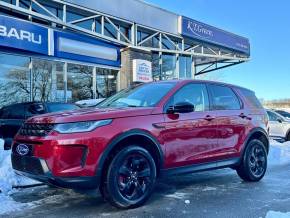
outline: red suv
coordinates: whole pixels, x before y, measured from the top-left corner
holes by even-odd
[[[251,90],[235,86],[221,83],[193,80],[185,81],[163,81],[134,86],[120,92],[101,103],[98,108],[77,110],[44,115],[31,118],[22,127],[14,140],[12,158],[13,167],[19,174],[56,186],[74,189],[95,189],[99,188],[104,198],[113,205],[120,208],[132,208],[142,205],[149,197],[153,191],[155,182],[158,177],[229,167],[236,170],[239,176],[245,181],[254,182],[261,180],[265,174],[267,167],[267,156],[269,148],[269,143],[267,131],[268,119],[265,111]]]

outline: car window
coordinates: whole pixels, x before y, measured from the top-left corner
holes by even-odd
[[[255,95],[255,93],[249,90],[244,89],[240,89],[241,92],[249,102],[250,105],[254,108],[262,109],[263,107],[262,105]]]
[[[191,104],[194,105],[195,111],[205,111],[209,110],[209,102],[207,90],[205,85],[203,84],[189,84],[182,88],[172,97],[168,106],[172,106],[177,104],[179,103],[186,102]]]
[[[209,85],[210,90],[212,99],[212,109],[215,110],[237,110],[241,109],[241,105],[240,101],[236,95],[231,88],[225,86],[217,85],[211,85],[213,84]]]
[[[153,107],[160,102],[163,97],[175,86],[175,83],[169,82],[165,82],[161,83],[150,83],[137,86],[133,86],[127,89],[121,91],[109,98],[99,104],[98,107],[149,107]]]
[[[10,112],[9,108],[5,107],[3,107],[0,112],[0,118],[3,119],[8,119],[9,118]]]
[[[280,117],[276,114],[270,111],[267,111],[268,117],[269,117],[269,121],[278,121],[276,120],[281,119],[281,117]]]
[[[8,115],[7,114],[8,119],[25,119],[25,105],[18,104],[20,105],[14,105],[10,107],[6,108],[9,110]]]
[[[72,104],[54,104],[56,103],[50,104],[48,102],[47,107],[49,112],[60,112],[62,111],[75,110],[80,108],[76,105]]]
[[[31,116],[40,115],[45,113],[45,108],[43,104],[39,103],[34,103],[36,104],[33,104],[29,106],[28,107],[27,112],[27,116]]]
[[[276,111],[277,113],[287,118],[290,118],[290,113],[289,113],[285,111]]]

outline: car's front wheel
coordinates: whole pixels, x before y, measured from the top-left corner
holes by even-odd
[[[151,195],[154,188],[155,183],[156,179],[156,166],[154,160],[150,154],[147,150],[141,147],[137,146],[130,146],[124,148],[116,154],[111,162],[106,175],[105,181],[102,186],[101,189],[106,198],[112,205],[123,209],[134,208],[140,206],[146,202]]]
[[[267,168],[267,152],[265,146],[260,140],[255,139],[250,141],[246,149],[242,158],[240,166],[237,167],[237,172],[241,179],[245,181],[252,182],[256,182],[261,180],[264,176],[266,172]]]

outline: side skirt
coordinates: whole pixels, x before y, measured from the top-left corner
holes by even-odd
[[[196,164],[188,166],[182,167],[173,168],[167,169],[162,169],[161,172],[161,177],[166,176],[182,174],[186,174],[190,173],[206,171],[210,170],[219,169],[230,167],[234,167],[238,165],[240,162],[240,158],[232,158],[234,159],[229,159],[221,161],[207,163],[201,164]]]

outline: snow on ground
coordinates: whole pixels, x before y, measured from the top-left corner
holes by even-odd
[[[290,218],[290,213],[286,213],[271,211],[269,211],[266,216],[266,218]]]
[[[270,142],[270,150],[268,158],[269,165],[279,165],[283,164],[290,163],[290,142],[279,143],[279,142],[272,140]]]
[[[26,204],[18,203],[14,201],[13,200],[10,196],[11,193],[13,193],[12,187],[15,186],[19,186],[35,184],[38,182],[16,175],[14,172],[11,165],[11,151],[4,151],[3,148],[4,143],[2,139],[0,139],[0,193],[0,202],[6,202],[3,204],[1,204],[0,211],[0,215],[3,214],[16,210],[20,210],[28,205]]]

